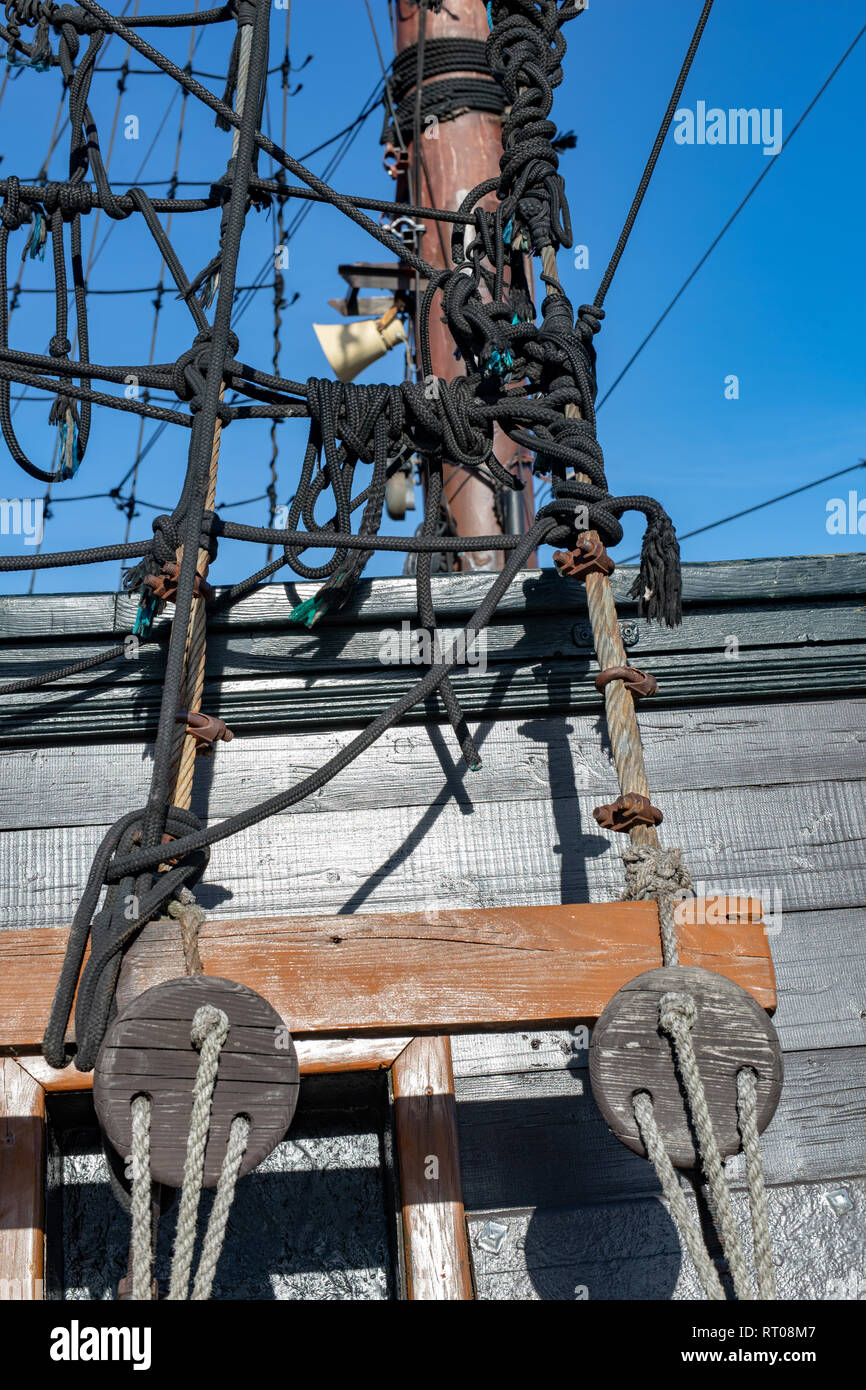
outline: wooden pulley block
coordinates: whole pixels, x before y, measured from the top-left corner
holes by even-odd
[[[595,1100],[613,1133],[636,1153],[647,1156],[634,1114],[634,1095],[647,1091],[652,1098],[654,1114],[669,1157],[676,1168],[693,1169],[700,1162],[681,1078],[675,1065],[672,1037],[660,1027],[660,1001],[665,994],[686,992],[694,1001],[696,1008],[691,1037],[720,1153],[724,1158],[741,1151],[737,1109],[737,1073],[750,1067],[757,1076],[757,1126],[760,1133],[770,1122],[778,1104],[783,1080],[782,1051],[776,1032],[766,1012],[748,992],[727,978],[700,967],[662,967],[634,977],[611,998],[594,1028],[590,1050],[590,1081]]]
[[[97,1117],[111,1146],[124,1158],[132,1154],[131,1101],[143,1093],[151,1098],[150,1154],[153,1180],[174,1188],[182,1185],[194,1085],[201,1055],[191,1041],[191,1024],[199,1007],[209,1003],[227,1014],[230,1027],[219,1058],[204,1165],[204,1187],[216,1187],[233,1119],[241,1114],[251,1121],[248,1140],[239,1175],[252,1171],[282,1140],[294,1116],[299,1088],[299,1068],[294,1044],[280,1016],[258,993],[233,981],[201,975],[170,980],[140,994],[118,1015],[106,1033],[94,1069],[93,1095]]]

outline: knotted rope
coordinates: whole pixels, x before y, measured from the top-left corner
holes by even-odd
[[[209,1133],[212,1101],[221,1052],[229,1032],[230,1022],[224,1011],[206,1003],[196,1010],[191,1027],[191,1042],[201,1053],[193,1090],[193,1101],[170,1277],[169,1300],[182,1301],[189,1297],[189,1282],[196,1236],[196,1223],[202,1188],[205,1152]],[[150,1150],[151,1100],[146,1096],[136,1096],[132,1103],[133,1154],[132,1207],[133,1300],[148,1300],[151,1296],[152,1256],[152,1232]],[[202,1301],[210,1296],[242,1160],[247,1146],[250,1122],[244,1115],[233,1119],[193,1287],[192,1299]]]
[[[184,886],[178,893],[177,899],[169,904],[167,910],[168,914],[178,922],[180,926],[186,975],[203,975],[203,966],[199,952],[198,941],[200,928],[206,917],[205,911],[197,904],[191,891]]]
[[[656,900],[658,908],[664,967],[679,965],[679,956],[674,914],[675,903],[692,891],[693,885],[689,874],[682,862],[682,851],[678,849],[665,849],[656,846],[630,845],[622,856],[626,877],[626,885],[622,897],[625,901]]]

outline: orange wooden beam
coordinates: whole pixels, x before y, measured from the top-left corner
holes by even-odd
[[[206,921],[199,943],[206,973],[239,981],[263,995],[284,1019],[298,1041],[317,1039],[309,1069],[336,1069],[342,1040],[356,1035],[440,1033],[594,1022],[615,992],[633,976],[662,965],[656,907],[651,902],[556,905],[403,914]],[[0,932],[0,1052],[38,1052],[65,949],[67,933],[63,928]],[[747,989],[770,1012],[776,1007],[775,984],[768,942],[756,901],[731,899],[730,916],[698,903],[679,926],[681,963],[718,971]],[[176,922],[152,922],[141,935],[134,971],[135,993],[184,972]],[[327,1066],[324,1043],[330,1035],[335,1066]]]

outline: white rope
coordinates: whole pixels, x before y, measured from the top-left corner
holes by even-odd
[[[692,1040],[692,1029],[698,1012],[694,1000],[688,993],[671,991],[662,996],[659,1006],[660,1027],[672,1038],[676,1058],[687,1094],[692,1120],[697,1136],[700,1155],[710,1194],[721,1241],[732,1277],[737,1298],[743,1300],[752,1298],[751,1284],[733,1208],[732,1200],[715,1134]]]
[[[717,1270],[707,1248],[702,1232],[692,1216],[687,1200],[666,1150],[654,1116],[652,1099],[647,1092],[639,1092],[633,1098],[634,1113],[643,1142],[669,1204],[677,1229],[690,1254],[707,1299],[724,1301],[725,1295]]]
[[[187,1298],[196,1232],[196,1221],[201,1194],[205,1151],[209,1132],[212,1097],[217,1075],[221,1050],[229,1031],[229,1020],[225,1012],[208,1003],[196,1010],[191,1027],[191,1040],[201,1053],[193,1090],[193,1101],[170,1279],[169,1300],[183,1300]]]
[[[749,1068],[744,1068],[737,1073],[737,1107],[739,1127],[743,1143],[753,1236],[754,1254],[759,1300],[773,1301],[776,1297],[775,1274],[769,1235],[769,1216],[757,1125],[757,1089],[755,1072]]]
[[[192,1300],[205,1300],[209,1298],[217,1266],[223,1246],[227,1224],[240,1168],[247,1145],[250,1126],[249,1120],[243,1116],[236,1116],[233,1121],[212,1209],[206,1230],[192,1294]]]
[[[150,1136],[151,1102],[147,1095],[138,1095],[131,1101],[132,1139],[132,1180],[131,1203],[132,1233],[131,1237],[132,1277],[131,1298],[136,1301],[150,1300],[152,1296],[153,1222],[152,1209],[152,1188],[150,1172]]]

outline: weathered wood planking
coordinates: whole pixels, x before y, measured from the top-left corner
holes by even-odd
[[[472,1213],[467,1219],[479,1300],[588,1300],[590,1304],[602,1300],[703,1300],[704,1294],[688,1252],[681,1245],[665,1201],[647,1198],[566,1209]],[[789,1184],[768,1189],[769,1225],[779,1299],[819,1301],[862,1298],[863,1211],[866,1206],[866,1180],[849,1180],[843,1185],[852,1205],[842,1212],[827,1202],[827,1185]],[[733,1205],[747,1263],[752,1268],[752,1242],[746,1193],[734,1192]],[[695,1210],[694,1197],[687,1191],[688,1204]]]
[[[626,644],[630,650],[663,658],[665,654],[707,652],[723,656],[732,635],[742,647],[773,647],[866,642],[866,619],[855,595],[847,599],[793,605],[785,610],[747,605],[702,608],[685,614],[682,626],[672,629],[636,619],[627,625]],[[371,667],[381,664],[385,636],[401,628],[384,614],[380,624],[305,627],[298,625],[216,630],[208,638],[206,675],[209,680],[232,680]],[[588,621],[569,609],[552,614],[513,614],[493,621],[486,630],[485,655],[487,663],[547,660],[556,655],[586,660],[594,649]],[[4,682],[34,674],[34,659],[40,672],[99,654],[112,644],[103,637],[85,639],[64,636],[40,641],[39,645],[5,645],[0,651],[0,678]],[[165,643],[147,643],[136,649],[134,656],[117,657],[111,668],[112,681],[127,688],[161,679],[165,658]],[[98,669],[68,678],[71,686],[86,687],[104,679]]]
[[[683,564],[683,595],[686,604],[735,604],[741,600],[779,603],[789,600],[812,601],[817,596],[862,594],[866,586],[866,559],[862,553],[851,553]],[[114,593],[52,594],[49,599],[18,595],[0,596],[0,622],[6,635],[36,640],[63,632],[109,635],[131,631],[137,609],[137,599]],[[338,625],[346,620],[374,621],[384,614],[410,618],[418,611],[415,579],[392,577],[360,581],[340,613],[325,617],[323,623]],[[521,570],[497,611],[560,612],[564,606],[586,611],[583,585],[549,570]],[[320,584],[277,582],[265,585],[229,609],[214,614],[213,628],[286,623],[296,603],[317,593]],[[488,575],[435,576],[433,586],[437,614],[471,613],[485,595],[492,581]],[[636,566],[619,565],[611,580],[618,608],[631,615],[637,606],[628,592],[638,573]]]
[[[308,815],[278,816],[217,844],[198,898],[223,918],[309,912],[349,914],[368,910],[407,911],[615,899],[622,892],[621,838],[599,829],[591,816],[599,795],[461,806],[448,795],[428,806],[384,808],[375,815],[348,806],[341,812],[321,812],[313,832]],[[664,828],[667,843],[681,845],[693,879],[706,885],[703,891],[756,896],[770,912],[778,892],[785,911],[856,908],[866,900],[866,828],[862,821],[860,784],[851,781],[780,787],[687,791],[655,798],[667,817]],[[0,833],[0,921],[11,927],[54,925],[70,918],[105,827],[91,826]]]
[[[722,648],[696,657],[689,652],[655,654],[637,649],[629,654],[651,665],[660,683],[657,707],[674,707],[692,703],[716,704],[720,700],[755,700],[859,694],[866,684],[866,642],[829,644],[819,649],[796,645],[742,650],[737,661],[727,661]],[[287,675],[206,682],[203,702],[234,728],[255,730],[335,727],[367,723],[404,695],[418,679],[419,667],[386,665],[360,670],[304,672],[300,665]],[[8,695],[0,712],[0,737],[9,747],[83,738],[104,740],[108,729],[115,738],[143,737],[156,727],[161,693],[159,680],[136,686],[117,685],[111,667],[85,688],[62,684],[25,695]],[[600,706],[586,652],[540,660],[492,663],[484,673],[474,667],[458,667],[452,678],[468,716],[479,719],[493,716],[540,715],[553,711],[594,710]],[[406,715],[405,726],[443,719],[441,702],[433,696]]]
[[[392,1075],[404,1256],[408,1297],[417,1301],[452,1301],[473,1298],[471,1266],[463,1204],[453,1079],[449,1037],[419,1037],[395,1060]]]
[[[855,692],[866,682],[866,616],[860,599],[866,586],[864,557],[839,556],[684,567],[685,615],[683,627],[673,632],[637,620],[632,600],[623,603],[623,636],[630,654],[652,665],[661,680],[660,703],[669,707],[687,702],[780,697],[785,694]],[[313,633],[288,622],[292,605],[316,586],[269,585],[228,611],[214,613],[205,700],[239,729],[300,728],[361,722],[378,713],[409,686],[418,668],[380,665],[381,633],[415,612],[413,581],[398,579],[362,583],[346,609],[325,619]],[[594,667],[582,586],[547,572],[529,571],[515,582],[487,636],[489,670],[457,670],[454,680],[467,711],[474,715],[599,708],[590,676]],[[0,737],[22,746],[51,739],[104,738],[107,720],[117,736],[140,736],[154,727],[161,694],[160,653],[144,648],[137,660],[121,660],[62,685],[7,698],[0,713]],[[0,662],[5,678],[73,660],[130,631],[136,603],[116,595],[81,595],[40,600],[13,598],[0,603],[0,629],[9,640]],[[479,576],[444,576],[434,583],[435,604],[442,623],[458,624],[473,608],[491,582]],[[408,723],[442,718],[440,704],[433,698],[409,717]],[[633,571],[614,575],[621,598]],[[728,660],[731,635],[741,644],[737,660]]]
[[[656,1193],[659,1189],[652,1167],[613,1138],[591,1097],[585,1052],[576,1054],[569,1070],[455,1079],[466,1210],[515,1207],[566,1207]],[[785,1053],[785,1081],[777,1113],[760,1141],[767,1180],[771,1185],[799,1181],[834,1181],[866,1174],[866,1070],[861,1047]],[[746,1186],[741,1157],[729,1159],[726,1165],[736,1187]]]
[[[206,973],[243,984],[265,997],[295,1035],[339,1032],[449,1032],[467,1028],[596,1019],[614,993],[633,976],[662,965],[657,912],[653,903],[613,903],[471,911],[321,919],[297,917],[204,923],[198,942]],[[0,932],[0,1047],[23,1052],[38,1049],[65,949],[65,931],[39,929],[28,932]],[[679,932],[682,963],[711,967],[743,986],[767,1009],[775,1008],[775,986],[763,923],[744,920],[716,925],[684,925]],[[176,923],[164,921],[150,924],[140,936],[136,956],[128,962],[130,988],[134,996],[183,972]]]
[[[449,731],[437,726],[391,729],[333,782],[285,815],[340,810],[349,802],[355,809],[428,804],[446,794],[463,804],[554,799],[580,792],[610,799],[617,785],[613,764],[594,715],[577,714],[525,720],[484,721],[473,730],[484,762],[474,774],[464,768]],[[799,784],[814,781],[819,766],[822,782],[866,776],[866,699],[660,711],[647,702],[640,708],[640,726],[650,784],[655,792]],[[152,767],[152,745],[136,742],[116,745],[48,746],[36,749],[0,749],[0,830],[97,824],[119,817],[146,799]],[[350,741],[353,732],[301,730],[294,734],[244,735],[219,748],[211,762],[199,760],[193,806],[197,813],[217,818],[232,814],[254,794],[263,800],[310,773]]]
[[[45,1121],[44,1094],[41,1085],[12,1058],[0,1056],[0,1299],[42,1299],[43,1289]]]

